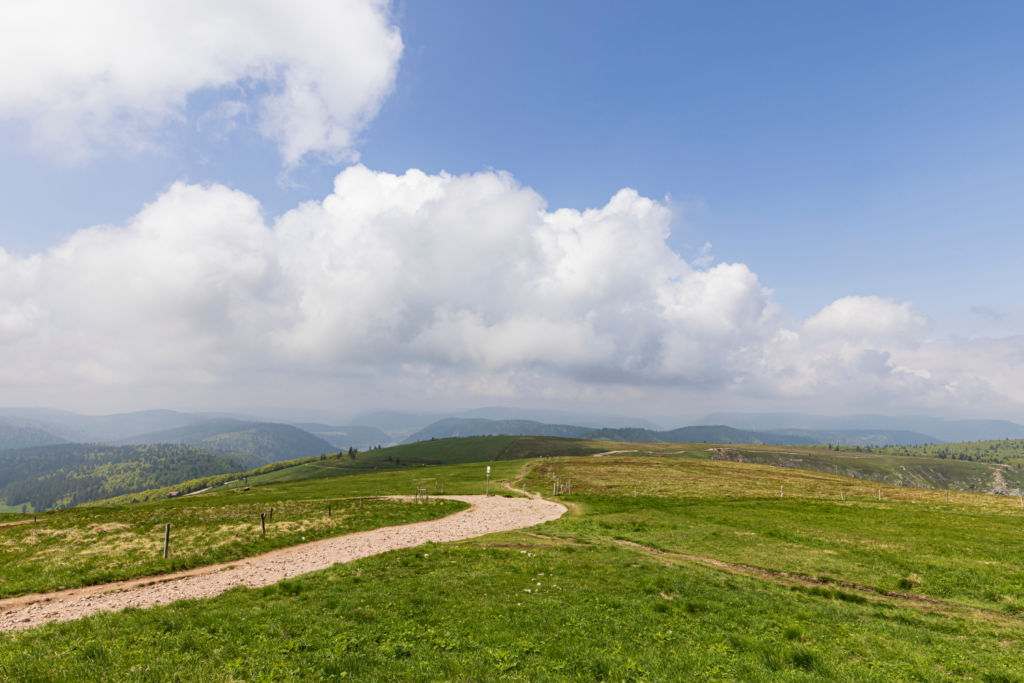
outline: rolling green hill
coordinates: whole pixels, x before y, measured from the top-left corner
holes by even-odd
[[[259,456],[268,462],[283,461],[329,453],[336,450],[328,441],[291,425],[272,423],[254,423],[228,419],[213,419],[178,428],[134,436],[122,440],[116,443],[126,445],[133,444],[137,445],[167,443],[184,444],[204,449],[251,453]]]
[[[110,446],[99,444],[64,444],[60,445],[13,450],[0,453],[0,497],[5,505],[16,507],[29,503],[35,510],[68,507],[95,500],[171,485],[199,477],[243,471],[263,462],[259,457],[246,453],[213,453],[182,445],[130,446]]]

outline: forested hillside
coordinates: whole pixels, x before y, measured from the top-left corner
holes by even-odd
[[[6,450],[65,443],[64,439],[37,428],[20,425],[11,420],[0,418],[0,451]]]
[[[185,445],[125,446],[110,446],[99,444],[65,444],[61,445],[14,450],[0,453],[0,496],[5,504],[14,506],[30,502],[36,510],[67,507],[90,501],[171,485],[188,480],[213,475],[244,471],[263,464],[262,459],[247,453],[212,453]]]
[[[926,444],[918,446],[904,447],[890,447],[882,449],[876,449],[876,452],[883,452],[896,455],[902,455],[932,457],[984,462],[1009,464],[1024,459],[1024,439],[1006,439],[1002,440],[977,441],[956,443]]]
[[[331,453],[337,450],[326,440],[293,426],[284,424],[244,422],[232,419],[214,419],[173,429],[150,433],[124,439],[116,443],[128,445],[171,443],[185,444],[204,449],[251,453],[259,456],[268,462],[274,462]]]

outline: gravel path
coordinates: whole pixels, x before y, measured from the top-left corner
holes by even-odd
[[[305,573],[396,549],[412,547],[428,542],[448,542],[471,538],[491,533],[519,529],[559,518],[567,510],[564,506],[548,500],[477,496],[433,496],[470,503],[472,508],[444,518],[401,526],[365,531],[282,549],[227,564],[213,565],[183,572],[77,589],[24,596],[0,601],[0,631],[31,628],[50,622],[77,619],[102,611],[117,611],[129,606],[141,608],[187,599],[211,597],[238,585],[256,588]]]

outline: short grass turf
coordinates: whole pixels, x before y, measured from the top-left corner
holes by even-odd
[[[395,551],[253,590],[238,588],[212,599],[107,614],[0,637],[0,679],[23,681],[623,681],[952,681],[957,680],[1016,681],[1024,667],[1021,627],[882,604],[836,599],[837,593],[813,593],[691,564],[663,561],[642,551],[601,543],[553,543],[511,532],[481,541]]]

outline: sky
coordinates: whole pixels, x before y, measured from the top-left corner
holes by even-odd
[[[44,406],[97,413],[162,407],[219,410],[256,406],[316,407],[346,414],[373,408],[444,410],[507,405],[643,415],[699,415],[714,411],[918,414],[1024,420],[1024,307],[1020,302],[1024,167],[1024,9],[1018,3],[672,3],[301,0],[293,3],[87,0],[73,3],[41,0],[5,4],[0,42],[0,404]]]

